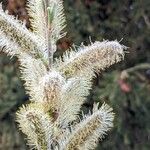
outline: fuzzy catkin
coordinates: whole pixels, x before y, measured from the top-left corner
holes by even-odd
[[[36,57],[40,57],[39,55],[43,56],[45,55],[43,51],[40,50],[45,50],[44,44],[41,43],[39,38],[38,38],[32,33],[27,30],[25,26],[18,21],[12,16],[8,15],[0,8],[0,29],[5,35],[9,37],[9,39],[18,44],[23,50],[23,51],[27,52],[31,55]]]
[[[98,137],[102,137],[105,133],[107,131],[113,126],[112,122],[114,118],[114,113],[113,115],[112,110],[108,105],[104,104],[103,104],[100,109],[95,112],[93,112],[93,114],[85,119],[86,120],[81,121],[79,125],[72,131],[72,133],[65,144],[65,146],[61,149],[64,150],[74,150],[78,149],[82,150],[81,147],[85,147],[88,142],[88,141],[93,134],[95,134],[93,142],[91,139],[91,145],[95,145],[94,144],[98,138]]]
[[[85,102],[86,98],[89,94],[89,92],[92,86],[92,82],[86,78],[84,77],[78,77],[74,78],[70,78],[62,88],[61,103],[61,105],[57,122],[62,126],[65,127],[67,127],[68,123],[73,121],[76,120],[81,108],[82,104]]]
[[[91,118],[90,122],[87,123],[86,126],[85,125],[83,130],[81,127],[81,131],[79,128],[78,132],[75,133],[66,146],[64,150],[74,150],[80,148],[81,145],[85,142],[88,137],[89,136],[91,135],[93,131],[97,129],[100,123],[99,117],[96,117],[92,119]]]
[[[122,60],[124,56],[124,52],[123,50],[125,47],[121,45],[116,41],[105,41],[101,42],[96,42],[89,46],[84,46],[80,48],[79,47],[79,51],[75,53],[74,52],[70,52],[69,57],[68,55],[63,57],[62,62],[58,64],[56,62],[56,66],[58,70],[68,78],[70,77],[79,75],[85,73],[83,74],[88,74],[88,73],[91,69],[97,72],[100,70],[102,70],[112,65],[113,64]]]
[[[31,18],[31,23],[34,33],[25,28],[25,25],[6,13],[0,7],[0,47],[2,51],[12,56],[16,55],[20,63],[21,77],[24,81],[24,84],[28,95],[30,103],[25,106],[23,105],[17,113],[17,121],[19,124],[20,130],[27,136],[28,142],[32,149],[45,150],[87,150],[94,149],[99,138],[102,139],[106,132],[110,130],[113,126],[114,115],[111,108],[105,104],[99,109],[98,105],[94,106],[93,112],[82,116],[80,119],[80,110],[92,87],[92,79],[95,75],[95,73],[108,67],[117,62],[121,61],[124,57],[124,49],[126,48],[116,41],[91,42],[91,45],[85,46],[83,45],[77,50],[66,53],[63,57],[53,61],[53,55],[56,50],[56,42],[66,34],[63,30],[65,26],[65,20],[63,4],[63,0],[27,0],[27,10]]]
[[[38,102],[41,102],[45,107],[45,111],[47,108],[47,111],[51,110],[53,112],[58,111],[60,107],[61,101],[62,87],[65,83],[65,80],[58,72],[54,71],[50,71],[52,72],[48,72],[45,76],[44,75],[41,79],[40,83],[41,91],[43,90],[43,94],[44,96],[42,100]]]
[[[12,41],[1,31],[0,32],[0,51],[2,51],[6,53],[10,56],[17,56],[21,53],[21,49],[18,44]]]
[[[21,67],[20,68],[22,76],[21,78],[25,81],[24,86],[25,84],[26,92],[29,94],[31,102],[32,101],[38,101],[43,100],[44,95],[43,94],[43,89],[41,89],[40,82],[41,78],[47,74],[47,69],[46,67],[40,59],[36,59],[31,56],[27,54],[22,54],[24,55],[19,56],[19,59]]]
[[[22,131],[28,138],[30,144],[37,147],[39,149],[46,150],[48,146],[52,139],[51,138],[51,130],[49,130],[47,129],[51,127],[51,121],[48,115],[44,112],[42,107],[38,104],[29,104],[31,105],[23,106],[17,113],[17,122],[19,122],[19,126]]]
[[[47,31],[45,30],[47,25],[47,21],[45,15],[46,12],[45,11],[43,7],[44,7],[43,2],[43,0],[27,0],[27,7],[28,13],[30,17],[31,27],[33,30],[33,32],[45,39],[45,43],[46,41]]]

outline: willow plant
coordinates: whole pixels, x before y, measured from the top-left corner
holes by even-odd
[[[114,114],[111,107],[104,103],[100,108],[98,103],[93,105],[93,110],[79,119],[80,110],[92,86],[92,81],[94,74],[111,66],[111,65],[120,61],[124,58],[124,51],[125,47],[121,45],[118,41],[102,41],[90,42],[90,44],[86,46],[82,44],[78,49],[70,48],[62,57],[54,59],[53,55],[57,49],[56,42],[67,34],[63,31],[66,26],[66,22],[62,0],[27,0],[27,9],[30,17],[32,32],[25,27],[25,23],[20,22],[14,17],[9,15],[0,8],[0,50],[6,53],[10,56],[16,56],[20,63],[20,67],[22,78],[25,82],[26,93],[29,94],[29,99],[30,103],[21,107],[17,113],[17,121],[21,131],[27,136],[27,141],[31,148],[39,150],[87,150],[95,148],[99,140],[103,138],[106,133],[113,127]]]

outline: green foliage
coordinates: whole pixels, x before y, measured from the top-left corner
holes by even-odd
[[[131,73],[131,74],[127,80],[127,81],[123,83],[127,86],[131,86],[129,92],[126,92],[122,91],[119,83],[120,72],[116,71],[112,71],[114,72],[105,73],[101,80],[100,78],[98,82],[93,91],[94,99],[100,98],[100,102],[101,102],[105,100],[109,101],[110,105],[112,105],[116,113],[115,122],[115,128],[112,133],[104,143],[101,143],[99,149],[104,149],[102,150],[109,149],[114,150],[118,149],[125,150],[125,149],[132,150],[140,150],[142,149],[147,150],[150,148],[150,144],[148,139],[150,132],[150,126],[149,122],[150,118],[149,114],[150,112],[150,99],[149,95],[150,85],[148,81],[148,80],[141,81],[140,76],[144,76],[143,74],[137,75],[138,71]]]
[[[94,40],[111,39],[116,39],[120,40],[123,38],[122,42],[129,47],[129,53],[127,56],[126,63],[122,64],[123,67],[129,67],[135,65],[136,63],[150,61],[150,53],[149,49],[150,37],[150,26],[148,16],[150,16],[150,0],[144,0],[140,1],[140,0],[135,1],[129,0],[119,0],[115,1],[109,0],[101,0],[103,1],[95,0],[87,0],[86,2],[82,0],[78,1],[68,0],[70,1],[65,1],[65,5],[67,13],[67,17],[68,25],[67,29],[69,34],[75,43],[76,44],[83,40],[84,38],[84,42],[87,42],[89,38],[89,34],[94,42]],[[74,37],[78,37],[77,39]]]
[[[8,60],[8,57],[5,55],[1,53],[0,58],[0,140],[0,149],[12,150],[12,149],[16,150],[20,150],[20,148],[23,150],[25,149],[25,144],[24,144],[22,136],[19,133],[17,127],[16,129],[16,124],[14,121],[14,117],[13,113],[15,112],[17,107],[25,101],[25,95],[24,91],[23,84],[19,78],[20,72],[19,74],[18,66],[18,62],[14,59]]]
[[[119,64],[120,68],[127,68],[143,62],[150,62],[150,52],[149,48],[150,38],[150,24],[148,23],[146,18],[150,15],[150,1],[148,0],[139,1],[123,0],[111,1],[113,0],[101,0],[103,1],[94,0],[92,1],[88,0],[86,4],[84,1],[75,2],[71,0],[66,2],[66,9],[68,5],[73,6],[68,9],[68,13],[67,19],[69,22],[68,29],[71,34],[71,38],[73,38],[78,44],[81,39],[85,39],[85,43],[90,38],[87,36],[91,35],[92,39],[99,39],[106,38],[113,39],[111,38],[121,39],[123,38],[122,42],[129,47],[127,57],[126,55],[125,63]],[[137,71],[129,77],[129,82],[132,86],[132,92],[127,94],[121,91],[118,83],[119,71],[113,72],[107,72],[103,77],[98,79],[94,82],[95,86],[91,95],[90,99],[102,102],[104,98],[112,105],[116,113],[115,128],[112,132],[112,134],[108,136],[106,140],[103,141],[97,149],[108,150],[114,150],[119,149],[124,150],[128,149],[129,150],[148,150],[150,147],[149,141],[150,127],[149,123],[150,119],[149,115],[150,111],[150,102],[149,89],[147,81],[140,82],[136,75]],[[72,27],[76,32],[72,33]],[[88,101],[88,105],[86,107],[90,105],[91,102]],[[78,37],[78,39],[74,39],[74,37]]]
[[[8,117],[7,115],[7,121],[6,119],[1,121],[0,136],[1,134],[0,149],[3,150],[10,150],[14,149],[15,150],[21,150],[19,149],[23,150],[27,149],[23,140],[23,136],[19,134],[20,133],[16,130],[18,130],[16,126],[16,123],[14,123],[14,118],[12,117]]]
[[[0,60],[0,118],[2,118],[8,113],[12,111],[15,107],[23,102],[23,98],[25,95],[23,87],[23,83],[20,81],[19,76],[20,74],[17,68],[18,68],[18,62],[17,64],[16,59],[12,59],[11,62],[6,57],[6,55],[2,55],[1,53]]]

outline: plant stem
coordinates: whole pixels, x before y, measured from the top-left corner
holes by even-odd
[[[125,71],[129,73],[137,70],[144,69],[149,69],[150,67],[150,63],[143,63],[138,65],[137,65],[128,69],[124,70]]]
[[[43,0],[44,5],[45,9],[46,18],[47,22],[47,36],[46,34],[47,40],[47,45],[48,53],[49,65],[49,69],[51,69],[51,65],[53,62],[53,52],[51,43],[50,32],[50,22],[48,21],[49,13],[47,9],[48,7],[49,1],[47,0]]]

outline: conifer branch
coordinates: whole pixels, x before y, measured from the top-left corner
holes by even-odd
[[[111,130],[112,126],[113,128],[114,113],[112,112],[113,110],[111,107],[104,103],[99,110],[99,103],[96,104],[96,102],[93,107],[93,114],[96,113],[100,112],[98,113],[100,114],[101,112],[101,118],[102,120],[100,125],[98,129],[94,132],[92,134],[83,145],[81,148],[82,149],[88,150],[95,149],[100,139],[102,142],[102,139],[106,136],[108,131]]]
[[[64,14],[63,1],[61,0],[46,0],[48,5],[47,9],[48,13],[48,41],[49,57],[49,62],[51,66],[53,62],[53,54],[55,53],[56,49],[56,43],[58,40],[66,35],[67,34],[63,32],[64,27],[65,29],[66,24],[65,24],[66,22]]]

